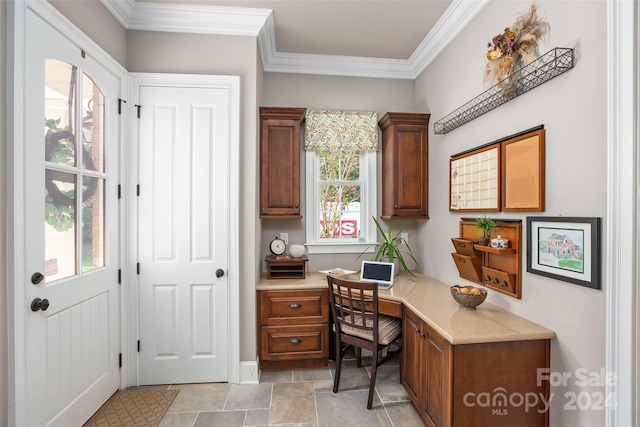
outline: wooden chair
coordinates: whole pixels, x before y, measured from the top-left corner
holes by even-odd
[[[336,346],[336,369],[333,392],[337,393],[340,379],[342,360],[345,353],[349,346],[354,346],[356,351],[357,366],[362,367],[361,349],[366,349],[372,352],[371,373],[367,409],[371,409],[375,385],[377,367],[402,351],[401,332],[401,319],[378,313],[378,283],[342,280],[334,276],[327,275],[331,306],[334,322]],[[388,347],[394,343],[398,348],[394,350],[388,349],[385,357],[379,359],[379,351]]]

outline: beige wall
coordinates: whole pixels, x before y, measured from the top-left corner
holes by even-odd
[[[88,1],[48,0],[52,5],[68,19],[74,23],[78,28],[99,45],[111,56],[123,66],[126,66],[126,31],[120,23],[108,10],[101,1],[93,0]]]
[[[0,4],[0,47],[0,127],[3,131],[0,134],[0,186],[0,243],[0,273],[0,320],[0,396],[4,396],[0,400],[0,427],[7,426],[8,414],[7,402],[8,390],[8,374],[7,369],[8,365],[7,316],[8,309],[7,302],[7,257],[6,248],[7,237],[6,233],[7,227],[7,185],[8,181],[7,172],[7,132],[6,65],[7,21],[7,3],[3,1]]]
[[[329,109],[375,111],[381,116],[390,111],[399,112],[426,112],[414,110],[414,84],[412,80],[405,80],[347,77],[294,74],[266,73],[262,106],[285,107],[304,107],[310,109]],[[303,216],[302,220],[266,219],[262,221],[261,261],[270,253],[268,246],[276,232],[288,232],[290,244],[305,244],[305,223],[306,219],[305,198],[305,152],[301,149],[301,180],[302,202],[301,211]],[[307,268],[310,272],[337,267],[357,270],[360,263],[359,254],[341,254],[323,255],[315,254],[309,257]],[[406,229],[411,243],[415,228],[421,221],[409,221]],[[401,227],[405,222],[393,222],[394,227]],[[261,269],[265,270],[266,266],[263,261]]]
[[[586,1],[574,2],[539,1],[540,13],[547,17],[551,27],[549,42],[541,45],[541,54],[554,47],[576,47],[575,68],[494,110],[444,135],[430,135],[430,219],[420,230],[424,272],[449,284],[463,283],[451,259],[451,237],[457,236],[459,218],[474,217],[474,213],[461,214],[448,212],[448,192],[449,158],[453,154],[541,124],[546,128],[546,211],[542,213],[499,213],[490,216],[525,220],[527,215],[602,217],[606,224],[606,126],[606,15],[605,2]],[[555,331],[558,337],[551,343],[551,371],[575,373],[580,367],[597,373],[605,364],[605,292],[531,274],[526,272],[526,254],[523,255],[522,299],[518,300],[490,292],[489,301]],[[529,1],[508,2],[492,0],[416,81],[416,105],[430,112],[435,122],[482,92],[482,75],[485,44],[512,22],[516,13],[527,9]],[[574,375],[568,382],[568,388],[552,388],[551,426],[601,426],[605,424],[604,411],[562,410],[568,399],[563,395],[568,391],[605,392],[604,387],[576,387]]]
[[[257,214],[257,103],[258,83],[257,44],[255,38],[137,31],[129,31],[127,42],[127,70],[132,72],[172,73],[222,75],[239,75],[241,80],[240,125],[240,265],[240,361],[255,361],[257,352],[256,339],[255,286],[257,279],[257,270],[256,247],[259,241],[259,225],[256,220]]]

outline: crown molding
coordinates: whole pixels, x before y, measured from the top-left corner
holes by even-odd
[[[265,72],[291,73],[401,79],[415,79],[457,35],[486,4],[489,0],[453,0],[449,7],[409,58],[405,60],[397,59],[277,52],[273,14],[270,9],[259,9],[141,2],[134,0],[101,0],[107,8],[122,24],[128,30],[161,31],[240,36],[256,36]]]
[[[269,9],[226,7],[199,5],[184,5],[160,3],[143,2],[132,0],[100,0],[107,8],[121,23],[128,30],[138,30],[206,34],[240,36],[257,36],[264,25],[266,19],[273,12]]]

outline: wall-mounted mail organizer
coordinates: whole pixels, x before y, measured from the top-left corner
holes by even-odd
[[[515,298],[521,298],[521,260],[522,220],[507,220],[493,219],[496,224],[492,232],[492,237],[501,236],[509,240],[509,248],[496,248],[489,246],[481,246],[477,242],[482,232],[475,228],[475,218],[463,218],[460,222],[460,237],[451,239],[456,251],[452,255],[461,277]]]

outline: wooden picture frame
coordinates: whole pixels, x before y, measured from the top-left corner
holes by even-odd
[[[527,217],[527,271],[532,273],[599,290],[601,286],[601,218],[563,217]]]
[[[500,144],[492,144],[450,157],[450,190],[449,195],[450,205],[449,210],[453,212],[464,211],[500,211]]]
[[[541,212],[545,210],[545,132],[543,128],[525,133],[501,142],[501,162],[502,184],[501,211],[518,211]]]

